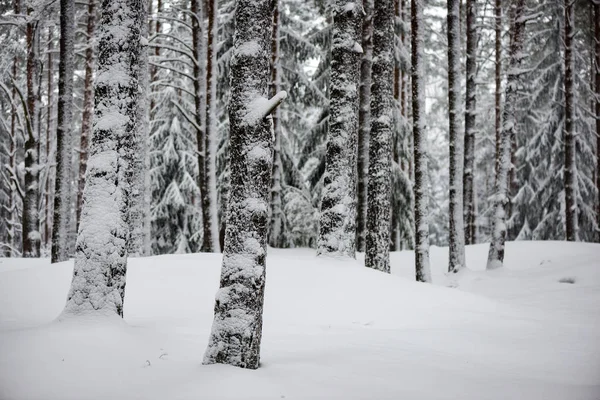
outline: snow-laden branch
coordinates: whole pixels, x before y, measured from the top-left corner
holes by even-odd
[[[256,125],[261,121],[267,116],[286,99],[287,95],[287,91],[280,91],[270,99],[267,99],[263,97],[258,97],[251,102],[248,108],[243,120],[246,125]]]

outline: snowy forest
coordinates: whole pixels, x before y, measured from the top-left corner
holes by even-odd
[[[209,311],[193,360],[203,364],[228,364],[252,370],[262,368],[263,307],[268,330],[269,290],[283,297],[283,287],[302,304],[314,283],[300,273],[302,264],[315,280],[367,282],[365,295],[379,298],[378,289],[403,286],[402,302],[430,304],[461,302],[459,290],[499,298],[542,285],[516,276],[535,253],[541,258],[531,265],[567,266],[570,255],[578,272],[552,271],[552,284],[574,287],[582,273],[595,283],[591,305],[600,306],[600,215],[600,1],[591,0],[0,0],[0,274],[35,266],[35,283],[43,278],[55,283],[56,321],[68,327],[82,316],[109,316],[145,327],[137,280],[161,264],[160,277],[149,286],[160,292],[160,281],[193,279],[193,268],[179,276],[178,267],[205,268],[201,292]],[[599,372],[575,398],[593,398],[600,393],[600,347],[589,347],[577,368]],[[8,294],[0,302],[0,334],[23,316]],[[178,303],[191,319],[195,312],[174,290],[157,309]],[[367,326],[380,314],[371,310],[345,320]],[[538,398],[540,387],[530,384],[526,397],[499,391],[498,398]],[[0,398],[35,398],[23,385]],[[16,355],[0,363],[2,374],[24,360]],[[333,272],[339,262],[363,267],[361,272]],[[516,332],[519,318],[499,306],[512,322],[502,329]],[[315,295],[329,301],[338,297],[317,284]],[[15,277],[10,293],[32,284]],[[319,317],[283,299],[293,312]],[[449,295],[420,287],[442,285]],[[509,285],[504,293],[487,279]],[[351,303],[355,290],[338,294]],[[592,335],[590,324],[573,332]],[[295,398],[338,398],[313,396],[300,391]],[[565,398],[562,386],[550,398]],[[472,303],[468,303],[451,316],[467,312]],[[394,274],[412,281],[395,284]],[[396,391],[383,387],[378,398]],[[295,272],[281,275],[285,263]],[[389,297],[389,310],[401,297]],[[236,391],[231,398],[247,398]]]

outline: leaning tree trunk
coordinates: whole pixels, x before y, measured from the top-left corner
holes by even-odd
[[[467,31],[466,48],[467,46],[466,59],[466,98],[465,121],[464,150],[463,190],[464,212],[464,220],[465,244],[475,244],[475,200],[474,177],[475,140],[476,118],[476,86],[477,62],[476,58],[477,54],[477,30],[476,26],[477,6],[476,0],[467,0],[466,6],[467,11],[466,27]]]
[[[138,86],[138,66],[141,46],[140,35],[143,18],[142,0],[103,0],[101,20],[98,29],[98,43],[97,75],[95,81],[95,112],[80,223],[77,240],[75,263],[72,283],[63,315],[95,314],[100,315],[123,315],[123,306],[127,260],[127,242],[129,238],[128,214],[129,210],[132,173],[131,167],[134,159]]]
[[[269,246],[277,248],[281,248],[285,246],[284,223],[284,218],[282,206],[282,173],[281,150],[281,137],[282,133],[281,124],[280,108],[278,107],[273,113],[273,130],[274,140],[273,167],[271,183],[270,217],[269,236]],[[281,85],[280,50],[279,42],[280,38],[279,32],[280,24],[279,0],[274,0],[273,25],[271,48],[271,80],[270,95],[274,97],[280,90]]]
[[[85,183],[85,175],[87,167],[88,151],[88,143],[92,130],[92,121],[94,100],[93,93],[93,71],[94,55],[93,42],[95,33],[95,23],[96,13],[95,6],[96,0],[88,0],[87,31],[87,45],[85,55],[85,74],[83,112],[80,142],[79,161],[78,191],[76,209],[76,216],[77,230],[80,221],[84,187]]]
[[[448,0],[447,4],[448,10],[447,16],[448,58],[448,90],[449,112],[449,155],[450,159],[449,184],[449,262],[448,271],[456,273],[464,267],[465,261],[464,238],[463,204],[463,189],[464,135],[460,128],[459,113],[461,82],[460,84],[460,31],[459,27],[460,13],[459,0]]]
[[[367,217],[367,179],[369,164],[369,133],[371,120],[370,115],[371,79],[372,63],[373,41],[373,0],[364,0],[363,2],[365,13],[362,30],[362,44],[363,52],[360,67],[359,110],[359,118],[357,168],[357,219],[356,223],[357,239],[356,239],[357,251],[365,252],[365,245]]]
[[[362,49],[360,45],[362,30],[362,0],[335,0],[333,6],[333,27],[331,51],[331,64],[329,94],[330,100],[329,127],[326,154],[326,164],[324,178],[317,255],[336,255],[354,258],[356,249],[356,168],[358,125],[358,109],[359,65]]]
[[[424,105],[422,83],[422,59],[423,45],[421,37],[421,20],[423,13],[421,0],[411,0],[411,63],[412,97],[413,130],[414,146],[414,187],[415,209],[415,264],[417,281],[426,282],[431,282],[429,259],[429,231],[427,190],[428,186],[427,149],[427,140],[421,115]]]
[[[74,0],[60,0],[60,38],[59,45],[60,49],[58,95],[57,109],[58,113],[56,136],[57,147],[55,160],[56,166],[55,191],[53,214],[51,262],[55,263],[67,260],[69,256],[69,245],[68,240],[70,223],[71,189],[71,159],[72,141],[71,126],[73,114],[72,110],[73,104],[74,49],[75,24],[74,9]]]
[[[511,139],[516,131],[516,103],[518,94],[517,90],[521,65],[524,58],[522,53],[523,49],[525,25],[523,20],[524,10],[524,0],[516,0],[512,10],[511,41],[509,51],[509,65],[507,71],[507,81],[505,95],[505,104],[502,116],[502,127],[500,137],[500,153],[495,157],[500,160],[495,183],[493,210],[493,223],[491,235],[491,241],[487,263],[487,269],[499,268],[503,265],[505,243],[507,230],[506,221],[507,204],[509,200],[508,175],[511,163]]]
[[[390,247],[391,195],[392,132],[394,103],[393,99],[394,41],[394,7],[393,0],[376,0],[374,5],[373,22],[373,51],[371,105],[371,127],[369,137],[368,202],[365,266],[389,273],[390,269],[389,251]]]
[[[597,201],[597,205],[596,214],[598,230],[597,235],[597,241],[600,242],[600,3],[596,3],[594,6],[594,33],[595,49],[594,53],[595,61],[595,123],[597,144],[596,145],[596,179]]]
[[[202,249],[206,252],[220,252],[217,201],[216,168],[217,122],[217,97],[218,61],[217,57],[218,43],[218,0],[207,0],[208,28],[206,82],[206,114],[205,145],[204,186],[205,190],[202,194],[202,201],[204,233]]]
[[[39,194],[39,172],[38,135],[36,89],[35,81],[38,76],[37,69],[38,54],[37,50],[38,30],[38,22],[34,20],[28,20],[26,28],[27,60],[27,85],[26,120],[25,157],[24,163],[25,171],[24,181],[25,189],[22,214],[22,256],[27,257],[39,257],[41,240],[39,229],[39,212],[38,208]],[[33,9],[29,5],[27,11],[28,16],[33,15]]]
[[[268,91],[272,17],[272,0],[239,0],[235,12],[235,31],[230,70],[231,91],[229,104],[231,185],[229,194],[226,233],[220,284],[220,288],[216,296],[214,321],[203,364],[221,363],[252,369],[259,368],[265,279],[269,201],[273,143],[269,114],[285,97],[285,92],[279,93],[270,100],[267,99]]]
[[[565,95],[565,168],[564,173],[566,228],[566,240],[576,242],[578,231],[577,181],[576,150],[576,137],[574,115],[574,67],[573,50],[574,22],[575,18],[574,13],[574,0],[564,0],[564,11],[565,15],[564,28],[564,42],[565,46],[564,53],[565,75],[564,85]]]
[[[147,0],[142,0],[142,9],[141,42],[138,66],[138,73],[139,91],[137,102],[134,142],[134,147],[131,169],[131,194],[128,218],[130,237],[127,243],[128,254],[132,256],[146,256],[147,245],[146,228],[148,209],[146,203],[146,180],[146,160],[148,149],[149,125],[148,103],[147,99],[149,88],[148,51],[148,35],[147,10],[148,4]]]

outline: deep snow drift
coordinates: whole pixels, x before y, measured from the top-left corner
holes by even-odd
[[[261,369],[252,371],[220,365],[201,366],[212,320],[213,301],[218,285],[221,255],[204,254],[164,256],[129,260],[124,319],[55,321],[64,306],[74,263],[49,264],[48,260],[0,259],[0,399],[80,400],[89,399],[210,399],[451,399],[600,400],[600,245],[556,242],[509,242],[505,269],[484,272],[488,245],[467,247],[468,270],[447,278],[447,248],[431,248],[433,286],[414,282],[413,252],[391,253],[392,276],[365,268],[358,262],[315,257],[313,249],[269,250]]]

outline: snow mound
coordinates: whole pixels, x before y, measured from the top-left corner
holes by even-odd
[[[221,365],[201,366],[211,324],[214,299],[218,286],[221,256],[217,254],[177,255],[130,259],[125,300],[125,318],[56,319],[64,306],[73,268],[72,262],[50,265],[47,260],[0,259],[0,399],[240,399],[527,399],[600,399],[600,246],[580,243],[546,242],[508,242],[505,268],[484,272],[487,244],[467,247],[468,270],[446,277],[448,248],[431,248],[434,285],[414,282],[413,252],[391,253],[392,276],[363,267],[360,261],[318,257],[310,249],[268,250],[261,369],[250,371]],[[574,284],[560,283],[563,278],[573,278]]]

